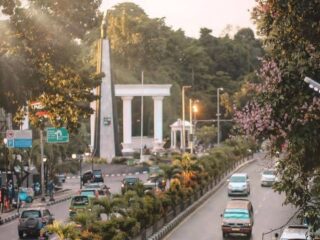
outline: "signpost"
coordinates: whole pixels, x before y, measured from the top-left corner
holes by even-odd
[[[7,130],[6,133],[7,143],[7,147],[10,148],[31,148],[32,146],[32,131],[30,130]]]
[[[62,127],[63,128],[48,128],[46,129],[47,133],[47,142],[50,143],[65,143],[69,142],[69,134],[67,129]]]

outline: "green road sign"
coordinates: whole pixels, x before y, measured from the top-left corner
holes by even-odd
[[[69,134],[67,129],[65,128],[48,128],[46,129],[47,133],[47,142],[50,143],[65,143],[69,142]]]

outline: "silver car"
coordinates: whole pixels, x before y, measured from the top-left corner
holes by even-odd
[[[229,196],[234,195],[244,195],[248,196],[250,193],[250,187],[249,178],[247,173],[234,173],[228,180],[228,194]]]
[[[266,169],[262,172],[261,177],[261,186],[271,186],[277,181],[276,172],[274,169]]]
[[[307,226],[299,225],[293,225],[286,227],[283,232],[280,238],[280,240],[308,240],[312,238],[308,237],[308,228]]]

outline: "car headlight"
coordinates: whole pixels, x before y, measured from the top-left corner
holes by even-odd
[[[250,227],[251,225],[251,223],[244,223],[243,225],[247,227]]]

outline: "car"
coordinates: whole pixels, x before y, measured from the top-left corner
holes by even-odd
[[[164,177],[160,175],[156,174],[152,175],[151,175],[144,184],[143,183],[145,189],[148,190],[158,189],[162,191],[164,191],[166,187],[166,181]]]
[[[88,210],[90,211],[91,210],[90,199],[88,196],[79,195],[77,196],[72,197],[69,208],[69,215],[71,218],[75,216],[76,214],[80,212],[84,212]]]
[[[123,194],[127,191],[129,190],[133,190],[137,185],[141,183],[141,181],[138,177],[132,176],[128,176],[126,177],[122,180],[121,189],[122,194]]]
[[[99,193],[98,189],[82,189],[81,191],[80,189],[79,195],[82,196],[86,196],[90,198],[97,198],[99,197]]]
[[[45,227],[48,224],[52,224],[54,220],[53,214],[51,214],[51,213],[47,207],[41,206],[43,207],[35,207],[23,209],[20,213],[19,217],[18,228],[18,234],[20,238],[22,238],[28,236],[34,236],[38,237],[41,233],[41,229]]]
[[[98,195],[99,199],[101,197],[107,197],[111,196],[110,188],[108,187],[103,183],[88,183],[84,185],[84,189],[93,189],[97,191],[98,191]]]
[[[63,183],[65,183],[66,179],[66,174],[59,174],[55,175],[58,181],[58,182]]]
[[[103,175],[101,169],[95,169],[97,170],[93,170],[92,175],[92,182],[102,182],[102,183],[104,182]]]
[[[223,238],[227,237],[230,234],[244,234],[250,238],[252,233],[252,229],[254,224],[254,216],[252,203],[247,199],[233,199],[228,202],[223,214],[221,214],[222,220],[222,224],[221,226]]]
[[[82,175],[81,180],[83,184],[85,184],[92,181],[93,175],[92,171],[90,170],[88,171],[87,171]]]
[[[310,226],[312,225],[309,222],[311,221],[305,217],[302,218],[301,223],[303,225],[308,227],[308,231],[311,237],[312,235],[313,239],[314,240],[320,240],[320,228],[317,227],[318,224],[320,223],[320,216],[317,216],[317,218],[315,220],[316,223],[314,224],[317,226]]]
[[[229,196],[234,195],[244,195],[248,196],[250,193],[250,187],[249,178],[247,173],[234,173],[228,180],[228,194]]]
[[[276,173],[275,169],[267,169],[263,170],[263,171],[261,175],[261,186],[272,186],[277,180]]]
[[[291,226],[287,226],[282,233],[280,240],[307,240],[312,239],[308,237],[308,227],[304,225],[289,225]]]

